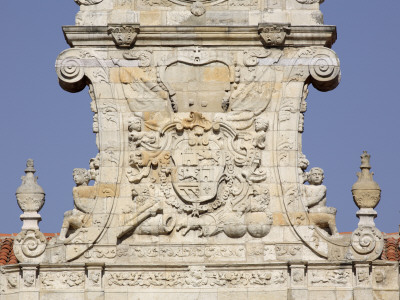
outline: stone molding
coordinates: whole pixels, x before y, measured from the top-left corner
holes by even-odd
[[[262,44],[259,34],[259,26],[188,26],[184,27],[164,26],[144,26],[140,28],[140,33],[135,44],[137,46],[191,46],[194,44],[200,46],[261,46]],[[287,34],[284,42],[281,46],[289,47],[310,46],[316,46],[331,47],[336,40],[337,36],[335,26],[322,25],[320,26],[288,26],[288,31],[290,28],[290,34]],[[108,26],[63,26],[63,30],[68,44],[72,47],[115,47],[114,41],[108,33]]]
[[[266,290],[287,289],[318,289],[322,288],[328,290],[356,288],[387,290],[392,290],[398,288],[398,282],[390,277],[398,272],[398,263],[388,262],[356,262],[351,263],[317,262],[307,262],[299,261],[294,263],[245,264],[218,265],[214,264],[201,265],[156,265],[148,266],[93,264],[55,264],[51,265],[41,264],[21,264],[17,266],[5,266],[0,268],[0,296],[21,291],[42,291],[48,293],[55,291],[63,293],[69,290],[77,292],[111,292],[116,289],[141,290],[148,288],[163,288],[172,290],[179,288],[204,288],[213,289],[230,287],[250,289],[261,287]],[[378,287],[384,282],[388,283],[386,288]]]

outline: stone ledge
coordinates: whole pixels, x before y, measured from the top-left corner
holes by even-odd
[[[258,26],[183,26],[179,27],[173,26],[141,26],[135,46],[160,46],[164,47],[173,46],[243,46],[263,46],[258,32]],[[336,27],[334,26],[320,25],[322,26],[290,26],[290,33],[287,34],[283,47],[318,46],[331,47],[336,40],[337,36]],[[111,36],[107,34],[107,26],[64,26],[63,30],[67,43],[72,47],[99,47],[114,48],[115,45]]]

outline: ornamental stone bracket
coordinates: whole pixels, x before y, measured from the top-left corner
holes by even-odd
[[[260,36],[261,40],[264,45],[268,47],[275,46],[280,46],[284,45],[286,37],[287,34],[290,33],[290,24],[282,24],[280,25],[276,24],[260,23],[258,28],[258,32]]]
[[[117,47],[125,48],[129,48],[133,46],[134,45],[137,38],[137,36],[140,30],[140,25],[138,24],[109,24],[108,27],[107,33],[112,36],[114,42]]]

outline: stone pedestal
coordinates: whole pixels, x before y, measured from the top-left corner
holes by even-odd
[[[41,215],[35,212],[26,212],[21,215],[20,216],[21,221],[23,221],[23,223],[22,230],[26,230],[30,229],[35,230],[39,230],[39,226],[38,224],[42,219],[41,220]]]
[[[358,227],[365,226],[371,227],[375,227],[375,223],[374,220],[378,215],[376,211],[374,209],[370,208],[361,208],[356,214],[359,219]]]

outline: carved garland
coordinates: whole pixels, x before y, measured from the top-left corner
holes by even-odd
[[[283,285],[287,280],[286,274],[282,271],[221,271],[217,272],[207,271],[201,266],[190,266],[188,272],[133,272],[119,273],[115,272],[107,274],[106,279],[106,284],[110,287],[120,287],[124,286],[139,287],[216,287],[220,286],[237,287],[252,287],[272,285]]]

